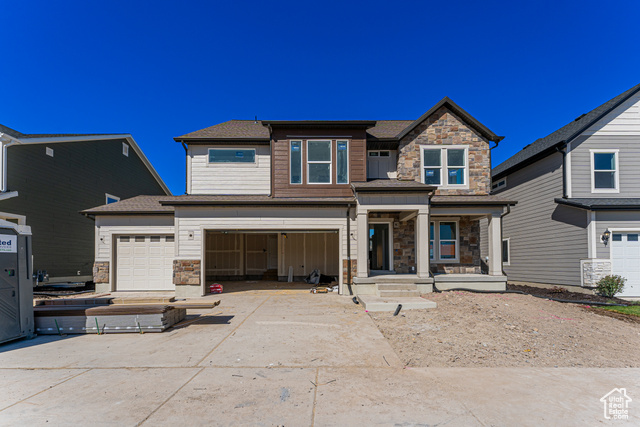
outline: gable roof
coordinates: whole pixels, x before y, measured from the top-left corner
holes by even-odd
[[[114,133],[104,134],[26,134],[22,133],[3,125],[0,125],[0,135],[5,134],[12,138],[20,144],[46,144],[76,142],[85,142],[105,140],[126,139],[129,145],[137,155],[166,194],[171,196],[171,192],[158,173],[133,138],[131,134],[118,134]]]
[[[509,171],[521,165],[529,164],[528,162],[553,152],[556,146],[560,146],[573,140],[598,121],[640,91],[640,83],[587,113],[580,116],[573,121],[543,138],[541,138],[526,146],[520,151],[494,168],[492,172],[493,178],[497,178],[504,175]]]
[[[295,121],[267,120],[231,120],[173,138],[178,142],[192,143],[218,141],[249,141],[258,143],[271,141],[267,125],[311,125],[324,126],[328,125],[343,126],[367,126],[367,139],[374,141],[398,141],[439,109],[445,106],[467,123],[489,141],[498,142],[504,138],[495,134],[449,98],[445,97],[416,120],[345,120],[333,121],[329,120]]]
[[[401,132],[397,137],[397,139],[401,139],[419,125],[426,119],[433,114],[439,109],[444,106],[448,107],[453,112],[461,118],[468,124],[470,125],[484,137],[490,141],[497,142],[501,141],[504,137],[499,136],[494,133],[449,98],[445,97],[441,100],[419,118]]]

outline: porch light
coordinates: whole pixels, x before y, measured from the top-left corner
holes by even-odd
[[[604,244],[607,245],[611,234],[611,233],[608,229],[606,230],[605,230],[601,237]]]

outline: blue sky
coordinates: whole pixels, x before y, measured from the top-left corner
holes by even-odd
[[[280,2],[210,1],[2,1],[3,22],[0,123],[25,133],[131,133],[175,195],[184,193],[184,151],[171,138],[230,119],[337,119],[415,119],[447,95],[499,135],[507,136],[493,154],[494,166],[532,142],[640,82],[640,32],[637,24],[640,2],[634,0],[609,2],[593,1],[457,1]]]

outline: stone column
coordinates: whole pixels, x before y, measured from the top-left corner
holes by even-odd
[[[419,209],[416,218],[415,229],[416,237],[416,268],[418,277],[422,278],[429,277],[429,242],[430,238],[429,233],[429,213],[427,209]]]
[[[358,209],[357,214],[357,277],[361,278],[365,278],[369,276],[368,271],[369,261],[368,263],[369,251],[369,237],[368,214],[368,209]]]
[[[501,220],[502,212],[498,213],[493,213],[488,216],[488,236],[489,258],[489,263],[488,267],[489,271],[489,275],[499,276],[503,275],[502,270],[502,247],[501,224]]]

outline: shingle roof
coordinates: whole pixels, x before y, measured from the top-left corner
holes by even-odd
[[[129,135],[125,133],[98,133],[86,134],[88,133],[80,134],[59,133],[55,134],[25,134],[8,127],[0,124],[0,132],[5,133],[13,137],[18,139],[41,138],[69,137],[90,136],[113,135]]]
[[[515,205],[517,202],[513,200],[502,197],[498,195],[457,195],[438,195],[432,197],[431,201],[433,205],[458,205],[462,204],[481,205]]]
[[[122,200],[118,202],[100,206],[88,209],[80,212],[86,214],[115,214],[119,215],[126,214],[173,214],[174,210],[173,206],[164,206],[159,203],[160,200],[168,198],[170,196],[163,195],[146,196],[144,195]]]
[[[96,215],[155,214],[174,214],[174,206],[197,205],[298,205],[328,206],[343,205],[356,202],[353,197],[305,198],[279,198],[266,195],[182,195],[180,196],[138,196],[110,204],[96,207],[82,211],[83,214]]]
[[[555,198],[556,203],[570,206],[583,209],[598,210],[605,210],[628,209],[633,210],[640,209],[640,198],[572,198],[568,199],[560,198]]]
[[[552,149],[559,144],[571,141],[607,114],[620,105],[636,93],[640,91],[640,83],[630,89],[615,97],[585,114],[579,117],[570,123],[543,138],[541,138],[526,146],[522,150],[493,169],[492,174],[494,178],[504,174],[511,169],[527,161]]]
[[[386,179],[378,179],[366,182],[355,182],[351,184],[354,191],[359,192],[397,191],[418,191],[427,192],[435,190],[437,188],[416,181],[408,180]]]
[[[231,120],[207,128],[196,131],[174,138],[177,141],[203,140],[207,139],[268,141],[270,136],[268,128],[264,126],[262,121],[248,120]],[[375,125],[367,130],[367,134],[375,139],[388,139],[396,137],[401,131],[414,122],[411,120],[378,120]]]

